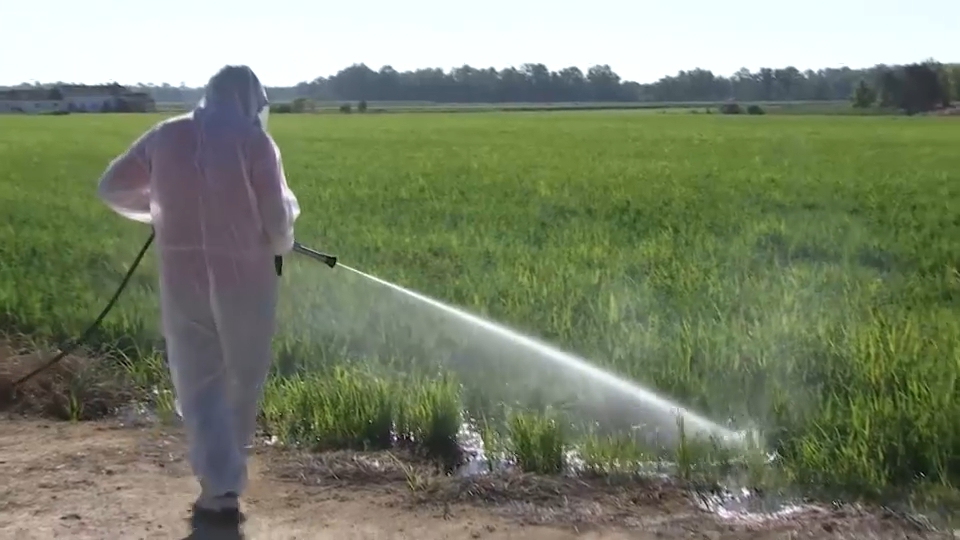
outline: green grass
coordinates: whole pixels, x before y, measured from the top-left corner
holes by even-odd
[[[556,419],[549,416],[520,412],[511,414],[508,419],[509,425],[508,435],[510,442],[511,452],[521,470],[544,474],[556,474],[562,472],[564,468],[565,435],[560,423]]]
[[[960,482],[960,267],[959,128],[953,119],[795,116],[643,115],[624,112],[271,116],[271,129],[284,154],[286,172],[304,210],[296,231],[302,243],[339,254],[343,262],[557,343],[719,420],[762,429],[766,445],[780,454],[779,471],[792,482],[873,494],[922,482],[950,488]],[[636,458],[640,450],[620,442],[642,418],[596,386],[417,308],[343,273],[292,257],[285,268],[278,361],[264,404],[265,423],[292,440],[321,446],[382,447],[389,425],[401,426],[405,439],[443,446],[460,414],[493,419],[516,456],[553,471],[557,447],[588,447],[596,466]],[[72,116],[51,118],[0,117],[0,309],[3,328],[56,340],[71,336],[96,315],[149,231],[113,215],[94,198],[95,181],[107,162],[158,116]],[[96,339],[126,352],[156,344],[157,310],[152,257]],[[672,448],[677,466],[693,472],[695,451]],[[537,412],[561,411],[562,441]]]

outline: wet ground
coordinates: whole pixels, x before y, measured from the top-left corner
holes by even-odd
[[[661,480],[616,483],[564,477],[542,478],[508,473],[467,478],[437,475],[428,467],[392,454],[310,454],[261,446],[251,461],[251,485],[242,502],[249,517],[243,531],[249,539],[403,539],[432,540],[460,538],[563,540],[578,538],[602,540],[703,538],[708,539],[859,539],[950,538],[893,514],[853,508],[796,507],[788,512],[760,515],[730,508],[718,511],[697,496]],[[184,458],[183,435],[175,428],[124,425],[118,420],[74,424],[62,422],[6,418],[0,421],[0,539],[76,538],[238,538],[234,536],[190,535],[187,509],[198,491]]]

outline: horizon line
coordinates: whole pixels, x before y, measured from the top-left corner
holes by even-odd
[[[932,57],[927,57],[922,60],[904,63],[877,63],[869,66],[855,67],[844,65],[802,69],[791,65],[776,67],[762,66],[753,70],[744,66],[727,75],[715,73],[709,69],[698,67],[677,70],[674,74],[664,75],[655,81],[643,83],[622,77],[620,83],[634,83],[643,86],[654,85],[665,79],[676,77],[681,73],[701,70],[709,72],[720,78],[731,78],[742,69],[747,69],[751,73],[757,73],[763,69],[781,69],[794,68],[804,75],[807,71],[836,70],[866,71],[882,67],[895,67],[932,62],[945,66],[960,66],[960,61],[954,62],[939,61]],[[23,81],[16,83],[0,83],[0,88],[12,88],[18,86],[50,86],[59,84],[93,86],[99,86],[115,84],[128,87],[165,87],[195,90],[203,88],[207,85],[193,86],[182,83],[177,85],[167,82],[148,82],[122,83],[117,80],[88,83],[90,82],[64,81],[40,82],[35,80],[31,82]],[[263,82],[264,88],[281,89],[293,88],[302,84],[311,84],[320,79],[329,80],[344,70],[357,66],[365,66],[372,71],[377,72],[392,65],[387,64],[375,69],[362,62],[355,62],[329,75],[324,75],[286,85],[273,85]],[[480,67],[463,64],[452,68],[430,67],[422,67],[401,71],[396,69],[397,73],[414,73],[421,70],[432,70],[441,69],[445,75],[464,66],[483,71],[493,68],[498,72],[510,69],[519,69],[525,65],[546,65],[539,62],[529,62],[497,68],[494,66]],[[556,73],[569,68],[578,68],[585,76],[590,67],[608,65],[610,64],[593,64],[585,70],[575,65],[568,65],[558,69],[547,68],[549,72]],[[618,73],[612,68],[613,73]]]

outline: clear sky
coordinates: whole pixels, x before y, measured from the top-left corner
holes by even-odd
[[[915,62],[931,57],[944,62],[960,61],[957,39],[958,0],[813,0],[799,1],[753,0],[580,0],[482,0],[469,3],[455,0],[375,0],[326,2],[322,0],[177,0],[134,2],[127,0],[45,0],[41,2],[9,0],[0,11],[0,85],[38,81],[148,83],[200,86],[224,63],[249,64],[267,86],[288,85],[330,74],[357,61],[376,69],[387,63],[400,70],[428,67],[450,68],[463,65],[501,68],[533,61],[555,70],[574,64],[584,70],[591,65],[607,63],[624,78],[648,83],[683,69],[701,67],[726,76],[744,68],[795,66],[799,69]]]

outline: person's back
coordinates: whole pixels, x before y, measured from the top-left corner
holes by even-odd
[[[263,88],[250,68],[227,66],[210,79],[203,102],[193,112],[157,124],[110,165],[100,181],[98,194],[113,210],[127,218],[154,225],[159,262],[161,318],[173,383],[189,441],[189,460],[202,489],[194,510],[238,512],[238,497],[246,482],[246,448],[254,435],[258,400],[269,368],[278,282],[272,258],[286,254],[293,248],[293,224],[299,213],[297,200],[286,184],[278,148],[264,130],[263,117],[267,103]]]
[[[147,143],[152,163],[151,179],[152,205],[155,209],[153,220],[162,264],[187,263],[187,259],[202,257],[188,265],[212,274],[216,286],[237,293],[236,288],[246,286],[250,279],[263,279],[256,275],[233,275],[238,269],[232,262],[238,259],[270,262],[276,250],[264,224],[257,201],[270,202],[272,196],[263,186],[274,182],[279,155],[271,138],[261,129],[252,125],[210,132],[202,130],[203,112],[198,111],[158,124]],[[207,284],[204,276],[180,273],[176,276],[183,286],[190,286],[196,294],[198,285]]]

